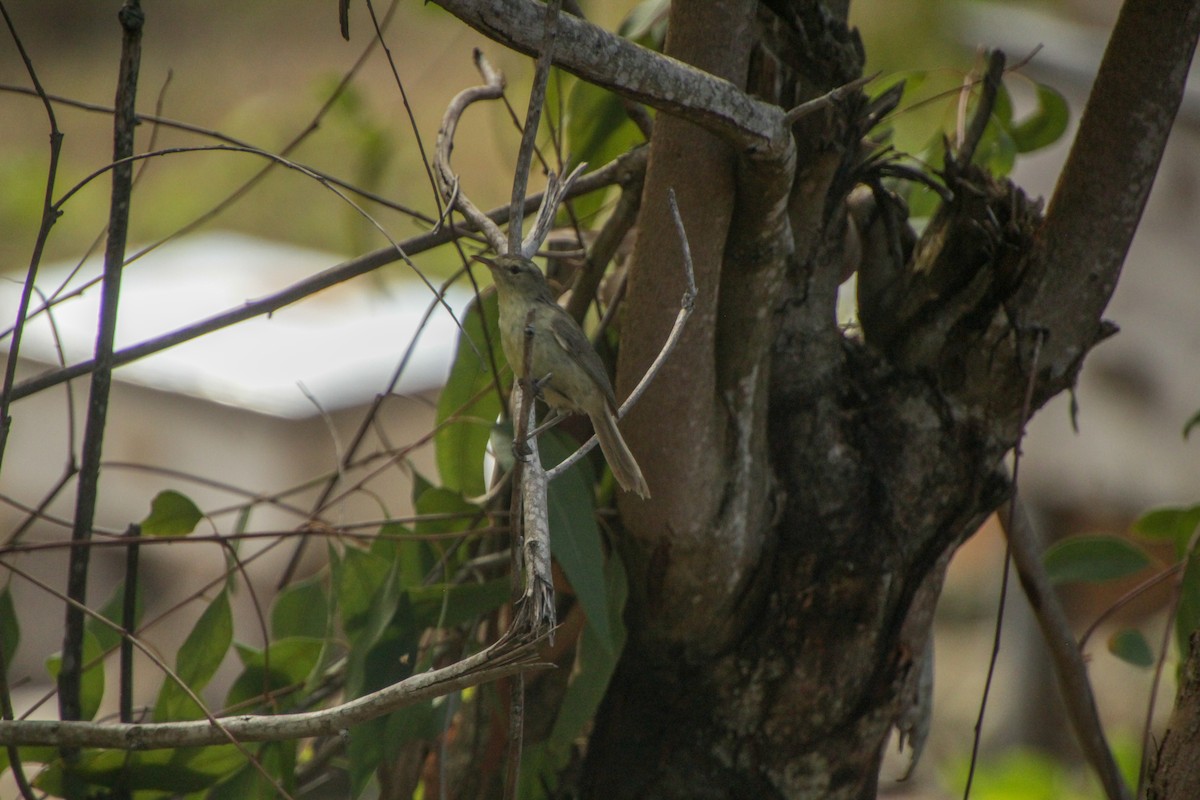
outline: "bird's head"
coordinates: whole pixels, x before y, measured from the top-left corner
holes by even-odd
[[[472,258],[490,269],[497,287],[503,290],[514,290],[524,296],[540,296],[548,293],[549,289],[544,275],[534,262],[521,256],[509,255],[501,255],[492,259],[476,255]]]

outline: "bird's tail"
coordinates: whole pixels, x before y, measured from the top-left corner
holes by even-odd
[[[598,414],[590,415],[601,449],[611,469],[618,484],[624,489],[645,498],[650,498],[649,489],[638,464],[626,444],[617,426],[616,417],[605,408]]]

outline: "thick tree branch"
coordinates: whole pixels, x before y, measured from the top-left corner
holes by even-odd
[[[767,155],[778,154],[789,145],[790,133],[781,108],[755,100],[732,83],[670,57],[652,52],[575,16],[561,14],[558,25],[554,64],[588,81],[612,90],[622,96],[680,116],[705,127],[739,147]],[[543,5],[532,0],[438,0],[438,4],[467,24],[501,44],[526,54],[537,55],[542,47]]]
[[[1176,705],[1150,767],[1150,780],[1146,795],[1147,800],[1186,800],[1200,796],[1200,760],[1197,756],[1200,727],[1200,632],[1193,632],[1190,638],[1189,652],[1181,670]]]
[[[0,721],[0,744],[94,747],[140,750],[227,744],[231,735],[240,742],[285,740],[337,734],[355,725],[386,714],[399,708],[540,666],[535,659],[540,640],[514,647],[510,641],[503,640],[489,649],[463,659],[447,667],[418,674],[383,689],[335,707],[311,712],[275,715],[247,715],[219,718],[220,728],[208,720],[153,724],[116,724],[36,720]]]
[[[1099,319],[1116,285],[1127,252],[1145,206],[1179,104],[1200,29],[1200,4],[1192,0],[1126,0],[1114,29],[1070,153],[1050,203],[1034,257],[1048,270],[1038,293],[1023,316],[1024,324],[1050,332],[1041,356],[1051,383],[1041,400],[1071,384],[1087,350],[1105,334]]]

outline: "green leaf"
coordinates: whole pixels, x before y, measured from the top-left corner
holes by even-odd
[[[564,173],[581,163],[587,163],[591,169],[604,165],[644,141],[641,132],[628,116],[619,97],[610,91],[583,80],[575,80],[568,94],[565,117],[565,131],[569,157]],[[588,221],[601,209],[608,191],[595,191],[573,201],[573,208],[577,217]]]
[[[1187,507],[1166,507],[1149,511],[1133,523],[1133,530],[1140,535],[1152,539],[1163,539],[1171,541],[1175,544],[1177,556],[1182,559],[1188,550],[1189,544],[1200,523],[1200,504]]]
[[[482,495],[486,489],[483,462],[491,429],[503,409],[497,392],[489,389],[494,384],[488,344],[498,366],[503,360],[499,345],[497,297],[493,291],[480,300],[472,301],[464,317],[455,358],[447,381],[438,399],[436,420],[439,428],[434,437],[437,466],[445,487],[470,496]]]
[[[1018,150],[1007,128],[994,117],[987,125],[976,149],[973,159],[974,163],[983,165],[996,176],[1004,176],[1009,174],[1014,166]]]
[[[1018,153],[1026,153],[1046,147],[1060,139],[1066,131],[1069,120],[1069,107],[1064,97],[1056,90],[1040,82],[1036,87],[1037,91],[1037,108],[1012,128],[1012,137]]]
[[[1153,666],[1155,662],[1155,656],[1149,644],[1142,633],[1135,629],[1123,629],[1116,632],[1109,637],[1107,644],[1109,651],[1122,660],[1135,666],[1146,668]]]
[[[407,592],[417,624],[429,626],[453,627],[462,624],[499,607],[509,600],[511,591],[509,578],[499,578],[483,583],[441,584],[410,588]]]
[[[115,586],[108,599],[98,611],[99,615],[117,626],[122,627],[125,585],[123,581]],[[93,618],[89,618],[85,624],[87,628],[96,638],[102,650],[106,652],[118,646],[121,639],[120,631]],[[135,593],[135,602],[133,626],[135,630],[141,619],[143,609],[141,588],[140,584]]]
[[[203,612],[176,654],[175,672],[188,688],[197,693],[206,686],[230,648],[233,632],[232,616],[227,592],[222,590]],[[188,694],[172,678],[165,678],[156,703],[153,717],[156,722],[176,721],[202,718],[204,714]]]
[[[105,685],[103,651],[94,635],[85,629],[83,637],[82,658],[83,669],[80,687],[80,715],[82,720],[89,721],[95,717],[103,698]],[[46,667],[51,677],[56,680],[61,670],[62,653],[55,653],[46,660]]]
[[[344,631],[348,638],[355,639],[367,624],[369,615],[375,602],[381,598],[380,589],[389,580],[394,561],[356,548],[348,548],[342,557],[333,563],[332,574]],[[395,599],[387,613],[394,610]]]
[[[442,487],[430,486],[415,499],[414,505],[418,518],[414,528],[417,534],[423,536],[454,533],[467,530],[483,516],[482,510],[465,499],[461,492]]]
[[[170,490],[159,492],[152,502],[150,513],[140,524],[142,533],[151,536],[183,536],[193,532],[197,523],[204,517],[195,503],[181,493]]]
[[[605,554],[599,529],[594,516],[594,481],[588,461],[583,458],[564,474],[549,484],[548,491],[549,524],[552,554],[562,568],[582,607],[590,625],[596,628],[600,641],[612,643],[613,629],[608,609],[609,605],[604,574]],[[564,460],[575,448],[575,442],[556,430],[537,439],[543,465],[550,468]]]
[[[397,580],[401,588],[420,585],[433,568],[439,557],[429,542],[414,537],[414,532],[406,526],[393,522],[388,522],[381,526],[377,538],[372,546],[372,552],[379,556],[395,559],[398,563]]]
[[[1200,551],[1193,551],[1188,556],[1179,587],[1180,595],[1175,621],[1177,644],[1182,659],[1189,651],[1189,640],[1192,633],[1200,628]]]
[[[289,585],[275,597],[271,612],[271,631],[273,639],[281,639],[289,637],[303,637],[324,638],[328,632],[329,606],[327,593],[320,576]]]
[[[566,123],[571,167],[586,162],[592,170],[600,167],[645,142],[645,137],[626,111],[619,97],[615,93],[579,79],[575,84],[568,98]]]
[[[407,605],[402,603],[378,640],[369,650],[352,652],[347,674],[347,693],[359,696],[407,678],[412,674],[417,658],[417,647],[423,629],[413,623],[406,612]],[[432,732],[414,725],[400,735],[388,737],[390,715],[352,728],[347,752],[351,785],[351,796],[358,796],[374,774],[380,762],[393,754],[408,737],[426,736]],[[427,702],[395,712],[411,722],[424,717],[432,706]]]
[[[1014,112],[1013,108],[1011,95],[1006,86],[1002,82],[995,96],[992,112],[992,121],[1002,125],[1007,131],[1011,126]]]
[[[458,538],[448,538],[440,541],[432,537],[466,531],[486,521],[482,509],[466,500],[459,492],[436,486],[429,486],[414,499],[414,507],[419,518],[414,527],[418,535],[431,538],[418,547],[404,547],[404,573],[409,579],[404,588],[421,584],[436,564],[446,576],[456,570],[468,553],[458,545],[463,541]]]
[[[243,704],[262,697],[267,694],[304,684],[320,661],[325,642],[324,638],[295,636],[274,641],[264,650],[243,645],[235,645],[244,667],[243,671],[234,682],[227,696],[226,705],[244,710]],[[292,707],[300,697],[297,692],[278,700],[285,707]]]
[[[1138,572],[1151,564],[1151,560],[1141,548],[1124,538],[1108,535],[1087,535],[1067,538],[1049,547],[1043,556],[1043,563],[1052,582],[1056,584],[1075,582],[1101,582],[1124,577]]]
[[[109,789],[126,788],[137,791],[189,794],[207,789],[245,763],[245,759],[233,745],[218,745],[202,748],[170,749],[128,752],[120,750],[84,750],[72,772],[92,786]],[[43,770],[35,782],[39,789],[61,797],[63,786],[63,769],[61,761],[56,761]]]
[[[608,560],[605,571],[606,589],[612,626],[612,640],[602,641],[596,628],[588,624],[582,632],[576,662],[571,672],[570,683],[561,703],[550,734],[546,740],[529,746],[522,762],[520,798],[546,797],[543,787],[557,788],[560,774],[570,761],[575,744],[595,715],[608,687],[626,638],[622,615],[628,592],[627,578],[622,561],[615,557]]]
[[[974,771],[974,790],[971,796],[976,800],[1081,800],[1081,795],[1070,790],[1072,780],[1070,767],[1044,752],[1020,748],[1014,748],[981,760]],[[955,767],[955,774],[948,779],[951,784],[960,788],[965,784],[970,759],[964,758]]]
[[[1193,416],[1188,419],[1183,429],[1183,438],[1186,440],[1189,436],[1193,428],[1200,425],[1200,409]]]
[[[20,630],[12,598],[11,587],[6,585],[0,593],[0,647],[3,657],[3,663],[6,667],[13,662],[20,640]]]
[[[408,654],[410,638],[414,645],[419,632],[414,625],[405,624],[401,606],[404,598],[397,581],[397,559],[350,549],[334,574],[343,614],[343,627],[350,645],[345,682],[347,696],[353,699],[398,679],[400,659]],[[404,644],[396,645],[401,633],[406,637]]]
[[[254,764],[244,763],[235,772],[206,795],[205,800],[276,800],[279,796],[277,789]],[[295,794],[296,741],[282,741],[264,743],[251,748],[259,764],[291,794]]]

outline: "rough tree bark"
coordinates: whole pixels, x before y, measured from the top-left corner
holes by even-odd
[[[581,76],[663,110],[655,126],[623,323],[618,395],[632,385],[661,341],[680,293],[678,253],[664,198],[673,187],[692,237],[700,295],[687,338],[624,427],[653,492],[653,500],[621,499],[622,545],[631,573],[630,639],[589,741],[580,794],[600,798],[874,798],[881,750],[892,727],[909,728],[937,594],[948,558],[1010,492],[1002,467],[1029,413],[1072,384],[1089,349],[1113,331],[1100,316],[1115,286],[1175,114],[1200,25],[1197,0],[1127,0],[1062,179],[1045,216],[1019,189],[970,165],[972,142],[957,143],[943,173],[952,197],[915,241],[899,207],[882,192],[848,212],[850,190],[879,176],[864,136],[879,111],[855,91],[795,120],[780,138],[769,104],[789,109],[860,77],[863,57],[857,34],[846,27],[846,3],[811,0],[674,0],[666,53],[730,82],[707,83],[692,96],[678,89],[695,75],[672,62],[654,62],[653,77],[636,73],[637,55],[600,39],[578,39],[574,21],[559,43],[555,60]],[[537,50],[536,29],[521,33],[524,0],[440,3],[488,35],[526,52]],[[859,273],[862,338],[846,336],[835,320],[836,294],[850,260]],[[729,83],[762,99],[730,115]]]
[[[1176,705],[1151,766],[1152,779],[1147,789],[1146,800],[1183,800],[1200,796],[1200,760],[1196,756],[1196,743],[1200,738],[1200,632],[1194,632],[1191,637],[1189,654],[1180,673],[1180,687]]]

